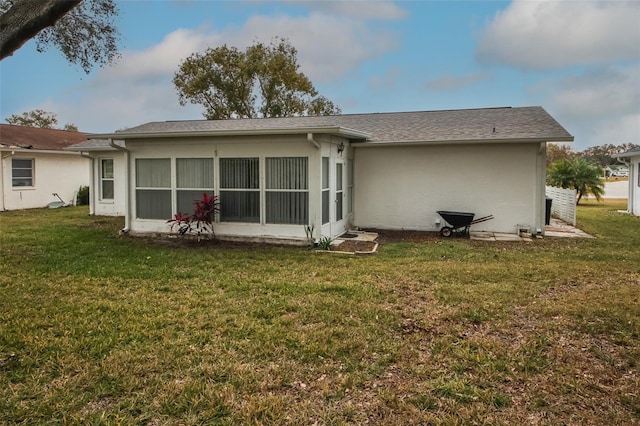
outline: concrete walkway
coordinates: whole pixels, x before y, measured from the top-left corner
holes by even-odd
[[[594,237],[577,228],[555,218],[551,218],[550,225],[545,226],[545,237],[558,238],[592,238]],[[533,238],[538,238],[535,236],[522,236],[515,234],[486,232],[480,231],[478,232],[470,231],[470,240],[487,241],[511,241],[516,242],[518,241],[531,242]]]

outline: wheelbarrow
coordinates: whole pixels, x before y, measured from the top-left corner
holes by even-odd
[[[479,223],[494,219],[493,215],[485,216],[474,220],[475,214],[466,212],[444,211],[436,211],[445,221],[449,226],[445,226],[441,228],[440,233],[443,237],[450,237],[455,231],[468,236],[470,226]]]

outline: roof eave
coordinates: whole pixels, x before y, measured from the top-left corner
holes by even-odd
[[[616,158],[627,158],[631,157],[640,156],[640,151],[636,151],[634,152],[628,152],[617,154],[612,157]]]
[[[360,139],[365,140],[371,138],[370,134],[357,130],[341,127],[306,127],[302,128],[282,128],[268,129],[236,130],[220,130],[186,131],[151,132],[133,133],[122,132],[103,134],[92,134],[87,137],[91,139],[116,139],[120,140],[133,139],[164,138],[220,137],[229,136],[255,136],[278,135],[306,134],[310,133],[317,134],[331,134],[353,139]]]
[[[388,146],[424,145],[437,145],[474,144],[517,143],[530,143],[553,142],[574,142],[574,136],[569,136],[567,137],[531,138],[494,139],[472,139],[450,140],[423,140],[401,141],[368,141],[364,143],[360,143],[353,145],[359,147]]]

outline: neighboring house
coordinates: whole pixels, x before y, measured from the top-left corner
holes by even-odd
[[[89,160],[74,152],[64,151],[65,148],[86,139],[86,133],[59,130],[0,124],[0,210],[11,210],[44,207],[48,204],[60,200],[52,194],[58,194],[67,204],[75,203],[75,196],[80,187],[89,185]]]
[[[635,148],[623,153],[616,155],[616,158],[627,165],[629,178],[628,197],[628,211],[636,216],[640,216],[640,148]]]
[[[517,226],[527,225],[534,232],[543,233],[545,216],[545,158],[547,141],[568,142],[574,138],[541,107],[525,107],[282,118],[154,122],[109,134],[91,135],[95,140],[71,148],[91,153],[95,159],[114,158],[114,168],[123,172],[114,174],[116,192],[124,191],[125,231],[136,233],[165,233],[171,230],[165,222],[178,212],[189,213],[203,192],[219,194],[222,210],[214,228],[218,237],[305,241],[305,227],[314,227],[314,238],[338,236],[351,227],[405,230],[438,231],[443,225],[437,210],[473,212],[478,216],[493,215],[494,220],[475,225],[473,229],[515,233]],[[97,165],[93,187],[99,184]]]
[[[629,170],[627,166],[623,165],[607,165],[604,169],[605,175],[608,177],[628,177],[629,175]]]

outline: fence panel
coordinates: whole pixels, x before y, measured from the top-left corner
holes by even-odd
[[[574,226],[576,225],[576,209],[577,191],[574,189],[565,189],[557,187],[546,186],[546,196],[552,199],[551,216],[559,219]]]

